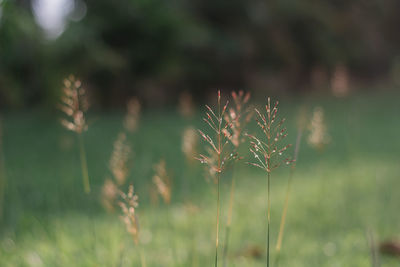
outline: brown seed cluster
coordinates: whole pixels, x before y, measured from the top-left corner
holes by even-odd
[[[289,164],[293,161],[288,158],[284,158],[282,161],[282,155],[292,144],[285,145],[281,145],[282,141],[287,135],[286,130],[283,126],[285,119],[277,120],[278,104],[278,100],[271,110],[271,102],[269,97],[268,102],[266,106],[265,105],[266,116],[264,115],[256,109],[257,116],[259,117],[255,120],[265,136],[265,142],[253,135],[249,135],[251,147],[250,150],[256,159],[256,163],[249,163],[252,165],[263,169],[268,173],[277,168],[283,163]]]
[[[67,118],[61,120],[62,125],[69,130],[73,131],[79,134],[87,130],[87,124],[85,118],[85,113],[88,108],[88,103],[85,90],[82,86],[81,81],[77,80],[73,75],[68,76],[64,81],[63,95],[61,99],[60,110],[64,112],[67,116]]]

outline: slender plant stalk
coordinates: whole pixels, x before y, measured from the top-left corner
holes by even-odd
[[[223,266],[226,267],[227,265],[227,255],[229,246],[230,232],[232,219],[233,209],[234,196],[235,186],[235,175],[234,177],[235,172],[233,170],[232,182],[231,180],[230,196],[228,213],[226,229],[225,244],[223,254]]]
[[[267,188],[268,192],[267,191],[268,196],[267,199],[268,197],[267,218],[267,267],[269,267],[270,249],[270,210],[271,206],[270,195],[270,172],[267,173],[268,184]]]
[[[146,262],[143,249],[141,246],[139,249],[140,258],[141,262],[141,266],[144,267],[146,267]]]
[[[85,193],[89,194],[91,191],[89,179],[87,163],[85,146],[84,145],[84,141],[82,133],[79,133],[78,135],[80,151],[80,156],[83,184]]]
[[[262,130],[266,138],[266,142],[262,141],[255,136],[251,135],[247,135],[251,140],[250,144],[251,146],[250,150],[257,161],[249,164],[262,169],[267,173],[267,238],[266,255],[267,267],[269,267],[270,259],[270,230],[271,216],[270,212],[271,208],[271,199],[270,195],[271,191],[271,172],[283,163],[287,165],[294,161],[288,158],[284,159],[279,159],[283,154],[291,145],[282,146],[278,143],[287,136],[286,129],[281,127],[286,119],[282,119],[275,125],[276,120],[278,101],[271,110],[270,98],[269,97],[268,102],[265,107],[267,116],[262,115],[256,108],[256,113],[258,114],[257,123]]]
[[[216,227],[215,256],[215,267],[219,266],[218,265],[219,232],[220,210],[220,184],[221,174],[225,166],[227,161],[233,160],[235,158],[235,154],[231,152],[227,153],[228,151],[224,149],[231,135],[230,130],[230,123],[226,121],[226,125],[223,125],[225,111],[227,110],[228,100],[221,111],[221,94],[218,90],[218,112],[214,112],[210,107],[206,105],[208,112],[206,112],[207,117],[203,119],[210,127],[216,135],[216,142],[208,135],[199,130],[200,134],[210,147],[209,156],[207,156],[200,154],[198,160],[202,163],[208,164],[211,170],[216,173],[217,193]]]
[[[277,257],[276,255],[275,265],[278,266],[279,264],[283,238],[288,207],[293,178],[296,167],[296,162],[298,155],[302,134],[302,130],[299,130],[297,136],[296,145],[294,155],[294,159],[295,161],[291,166],[289,178],[286,190],[284,206],[281,219],[278,237],[277,242],[276,249]]]
[[[220,176],[218,173],[217,182],[217,210],[216,227],[216,242],[215,259],[215,266],[217,267],[218,265],[218,256],[219,238],[219,226],[220,208]]]
[[[4,157],[3,152],[3,147],[1,127],[1,117],[0,120],[0,224],[3,218],[3,207],[5,195],[5,191],[7,184],[6,176],[5,171]]]
[[[279,255],[280,251],[281,251],[283,236],[285,225],[286,218],[288,207],[289,199],[291,188],[293,178],[294,170],[296,168],[292,167],[290,171],[290,174],[286,190],[284,206],[281,219],[279,231],[276,248],[277,255]]]

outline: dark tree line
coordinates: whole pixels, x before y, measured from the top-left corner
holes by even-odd
[[[0,29],[0,106],[5,107],[19,107],[43,105],[53,105],[59,94],[62,78],[71,73],[81,77],[91,93],[95,103],[102,107],[118,105],[131,95],[138,95],[147,101],[162,102],[173,102],[181,91],[185,90],[203,98],[207,91],[217,88],[231,88],[258,89],[281,82],[292,90],[302,90],[310,81],[310,74],[317,67],[330,73],[337,64],[344,64],[355,76],[367,79],[386,77],[399,62],[399,52],[400,38],[398,33],[400,2],[396,0],[353,0],[349,1],[281,0],[266,1],[262,0],[173,0],[73,0],[77,9],[85,7],[86,14],[79,22],[72,19],[76,10],[69,16],[65,32],[55,40],[47,40],[42,30],[35,22],[31,0],[3,0],[1,4]]]

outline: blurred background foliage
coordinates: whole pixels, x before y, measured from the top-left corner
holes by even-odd
[[[398,33],[400,2],[396,0],[353,0],[349,1],[281,0],[264,1],[224,0],[50,0],[0,0],[0,108],[53,107],[58,97],[63,78],[71,73],[81,78],[91,94],[93,105],[99,108],[111,108],[124,103],[129,96],[138,95],[146,105],[163,105],[175,103],[181,91],[189,91],[200,101],[217,88],[263,90],[267,88],[291,92],[326,88],[338,67],[346,72],[353,84],[369,84],[377,81],[395,83],[400,72],[400,37]],[[46,24],[44,11],[51,1],[60,3],[58,10],[59,18]]]

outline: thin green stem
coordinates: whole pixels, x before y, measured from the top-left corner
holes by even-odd
[[[219,266],[218,265],[218,256],[219,238],[219,226],[220,208],[220,175],[218,172],[217,183],[217,210],[216,227],[216,242],[215,259],[215,267]]]
[[[88,169],[87,165],[86,152],[84,144],[84,141],[82,133],[78,134],[78,135],[80,150],[80,157],[82,173],[83,184],[85,193],[88,194],[91,192],[90,184],[89,179]]]
[[[139,247],[139,252],[140,256],[141,264],[142,267],[146,267],[146,263],[143,249],[142,247]]]
[[[227,265],[227,256],[229,245],[230,232],[232,219],[233,209],[234,196],[235,184],[235,175],[234,177],[235,172],[233,172],[231,184],[230,193],[230,199],[228,213],[226,231],[225,242],[224,246],[223,257],[223,266],[226,267]]]
[[[293,164],[291,169],[286,191],[285,200],[284,206],[281,219],[278,237],[277,241],[276,250],[277,254],[275,264],[277,266],[279,265],[280,255],[282,244],[286,218],[288,208],[290,192],[295,168]]]
[[[271,206],[270,195],[270,172],[267,172],[268,176],[268,184],[267,188],[268,194],[268,199],[267,216],[267,223],[268,221],[267,228],[267,267],[269,267],[270,249],[270,210]]]

